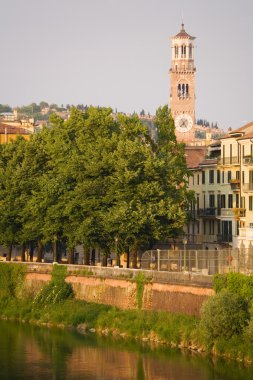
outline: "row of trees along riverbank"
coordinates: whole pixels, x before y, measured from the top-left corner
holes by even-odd
[[[63,121],[58,115],[52,115],[49,127],[32,136],[30,141],[26,141],[21,138],[11,143],[0,146],[0,244],[10,247],[6,260],[11,260],[12,246],[17,245],[22,246],[22,260],[25,261],[25,251],[30,247],[37,248],[37,261],[41,261],[46,243],[52,243],[54,260],[60,262],[62,243],[67,249],[69,263],[73,263],[74,249],[76,245],[83,244],[87,253],[85,262],[89,262],[88,251],[92,248],[99,248],[105,258],[114,247],[116,237],[118,252],[131,252],[135,258],[140,247],[151,246],[155,241],[179,234],[186,220],[186,208],[192,194],[187,191],[187,179],[188,175],[184,153],[184,147],[176,141],[174,123],[167,106],[157,109],[155,122],[157,127],[157,142],[151,139],[147,129],[136,116],[128,117],[119,114],[115,120],[111,108],[98,108],[90,107],[84,112],[73,108],[69,120]]]

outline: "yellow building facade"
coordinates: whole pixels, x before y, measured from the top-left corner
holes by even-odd
[[[189,180],[189,189],[195,190],[196,200],[191,206],[189,213],[189,221],[185,229],[189,242],[199,244],[201,248],[212,249],[223,247],[244,248],[253,248],[253,122],[234,131],[230,131],[226,136],[209,146],[204,158],[200,158],[198,163],[193,165],[188,156],[188,167],[191,171],[192,175]]]

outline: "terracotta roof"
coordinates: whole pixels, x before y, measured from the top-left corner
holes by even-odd
[[[252,139],[253,137],[253,129],[252,132],[246,134],[241,137],[237,138],[237,140],[250,139]]]
[[[237,129],[230,132],[230,133],[245,132],[250,128],[251,130],[251,126],[253,129],[253,122],[250,122],[245,125]]]
[[[233,130],[229,132],[225,136],[221,137],[221,139],[225,139],[235,137],[234,135],[237,134],[241,134],[245,136],[247,134],[251,133],[253,130],[253,122],[251,122],[235,130]]]
[[[179,33],[175,36],[172,38],[188,38],[195,39],[195,37],[193,37],[186,32],[184,28],[184,24],[182,22],[181,27],[181,29]]]
[[[204,159],[200,164],[201,166],[204,165],[202,166],[207,165],[212,165],[217,164],[218,160],[217,158],[213,159]]]
[[[200,164],[204,159],[207,153],[207,147],[190,147],[190,146],[185,148],[185,153],[186,157],[187,167],[191,169],[198,168]]]
[[[5,124],[4,124],[0,122],[0,134],[5,134],[5,130],[7,133],[8,134],[18,134],[22,135],[30,134],[30,132],[23,128],[21,128]]]

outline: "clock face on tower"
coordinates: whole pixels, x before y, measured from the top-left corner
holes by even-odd
[[[177,130],[177,131],[182,132],[187,132],[191,129],[193,125],[193,121],[190,115],[186,114],[180,114],[176,117],[175,122],[175,126]]]

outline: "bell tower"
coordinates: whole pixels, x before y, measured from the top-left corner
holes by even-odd
[[[180,32],[171,38],[172,58],[170,72],[170,83],[171,87],[170,98],[170,107],[175,123],[177,140],[180,142],[190,143],[194,141],[195,137],[195,75],[196,69],[194,63],[194,43],[195,37],[190,36],[184,29],[184,24],[182,24]]]

